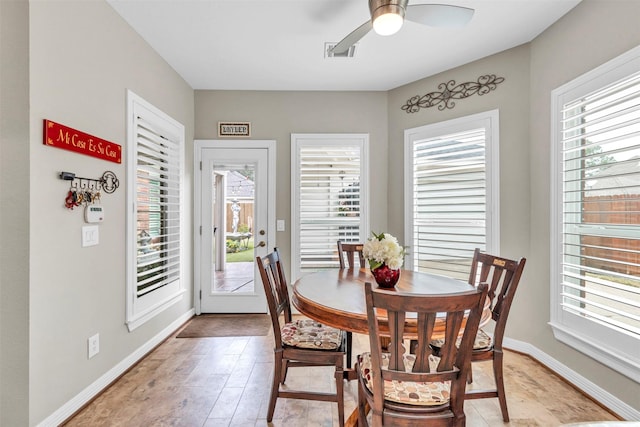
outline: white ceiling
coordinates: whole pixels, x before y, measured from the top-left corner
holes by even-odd
[[[336,43],[369,18],[368,0],[106,0],[194,89],[245,90],[322,90],[326,91],[375,90],[388,90],[519,45],[530,41],[578,4],[580,0],[435,0],[434,3],[444,3],[473,8],[476,14],[465,28],[433,28],[407,21],[396,35],[383,37],[371,32],[358,42],[354,58],[325,58],[325,42]],[[409,0],[409,4],[430,3],[424,0]]]

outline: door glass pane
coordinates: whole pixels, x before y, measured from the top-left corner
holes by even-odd
[[[213,252],[211,293],[254,293],[254,263],[255,257],[253,247],[253,227],[255,199],[255,164],[223,164],[214,166],[211,176],[212,182],[212,207],[213,217],[212,232]]]

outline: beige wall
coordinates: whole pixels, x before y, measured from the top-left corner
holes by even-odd
[[[191,263],[192,254],[191,199],[192,146],[194,113],[193,90],[120,17],[105,1],[36,1],[30,3],[30,87],[31,93],[30,128],[31,203],[30,226],[30,425],[36,424],[51,414],[193,307]],[[134,92],[185,125],[187,146],[185,153],[187,168],[186,207],[187,235],[184,241],[186,265],[184,280],[188,291],[180,302],[130,333],[125,324],[125,207],[127,178],[125,169],[126,155],[120,164],[42,145],[42,121],[46,118],[122,145],[126,154],[126,89]],[[100,242],[98,246],[82,248],[80,231],[84,223],[82,209],[66,210],[63,201],[70,184],[57,178],[60,171],[75,172],[78,176],[99,178],[105,170],[113,171],[120,180],[120,188],[113,194],[102,194],[101,202],[105,209],[105,220],[100,225]],[[100,353],[92,359],[87,359],[87,337],[100,333]]]
[[[30,179],[29,150],[29,32],[28,1],[0,1],[0,272],[0,372],[0,426],[22,426],[28,424],[29,374],[29,254],[28,248],[29,232],[29,185]]]
[[[387,221],[386,201],[387,187],[387,95],[383,92],[328,92],[232,91],[195,91],[195,139],[217,139],[217,121],[251,121],[251,139],[261,139],[276,140],[277,161],[276,192],[276,218],[286,220],[286,231],[277,233],[276,239],[278,247],[285,259],[290,259],[291,235],[291,222],[290,139],[292,133],[368,133],[370,146],[371,212],[371,229],[385,229]]]
[[[549,318],[549,301],[550,199],[549,195],[550,181],[550,91],[562,85],[640,44],[640,1],[630,0],[603,1],[585,0],[571,12],[531,43],[531,87],[530,136],[529,150],[531,178],[530,202],[531,208],[529,262],[526,268],[526,283],[537,290],[527,294],[526,304],[539,309],[536,322],[526,322],[522,319],[518,328],[513,331],[517,338],[529,342],[634,408],[640,411],[640,386],[635,382],[555,340],[550,328],[546,323]]]

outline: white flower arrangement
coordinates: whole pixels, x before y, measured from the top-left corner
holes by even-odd
[[[372,233],[373,237],[369,238],[363,245],[363,256],[369,263],[370,269],[375,269],[385,264],[392,270],[396,270],[401,268],[404,262],[405,248],[400,245],[395,237],[387,233],[379,233],[381,234]]]

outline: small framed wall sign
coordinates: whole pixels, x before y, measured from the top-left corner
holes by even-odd
[[[250,122],[218,122],[218,137],[248,137],[251,135],[250,128]]]
[[[122,148],[120,145],[46,119],[44,121],[43,144],[49,146],[72,151],[82,154],[113,162],[121,164],[122,160]]]

